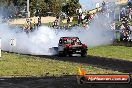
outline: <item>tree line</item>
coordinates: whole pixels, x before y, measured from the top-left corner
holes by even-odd
[[[76,11],[76,9],[80,7],[80,5],[79,0],[29,0],[30,2],[30,12],[31,16],[37,15],[46,16],[46,13],[54,13],[51,15],[55,15],[54,16],[60,13],[61,12],[63,12],[70,16],[74,15]],[[11,15],[17,14],[21,12],[22,13],[26,13],[27,0],[0,0],[0,5],[3,10],[4,11],[0,13],[5,13],[5,10],[7,15],[7,13]]]

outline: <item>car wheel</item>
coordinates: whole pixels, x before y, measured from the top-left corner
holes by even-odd
[[[63,51],[63,55],[64,57],[67,56],[66,51]]]
[[[61,57],[65,57],[66,56],[66,52],[64,50],[63,52],[59,52],[59,56]]]
[[[63,53],[59,52],[58,56],[62,56],[62,54]]]
[[[81,57],[86,57],[87,56],[87,52],[82,52],[81,55]]]
[[[72,57],[72,53],[69,53],[69,57]]]

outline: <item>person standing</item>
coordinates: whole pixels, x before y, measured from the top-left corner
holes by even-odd
[[[85,14],[83,12],[82,15],[81,19],[82,25],[84,23],[83,20],[84,22]]]
[[[70,23],[70,17],[68,15],[67,21],[67,25],[69,29]]]
[[[129,11],[129,19],[132,20],[132,8],[130,8]]]
[[[82,14],[79,14],[78,17],[78,24],[82,23],[81,22]]]
[[[41,26],[41,17],[39,15],[38,20],[38,26]]]

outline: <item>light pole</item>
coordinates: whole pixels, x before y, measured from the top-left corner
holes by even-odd
[[[27,11],[28,19],[30,16],[29,5],[29,0],[27,0]]]

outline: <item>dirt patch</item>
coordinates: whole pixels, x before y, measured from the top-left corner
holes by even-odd
[[[26,24],[26,18],[22,18],[18,19],[13,19],[9,21],[9,24],[20,24],[21,25]],[[46,16],[48,17],[41,17],[41,20],[42,24],[49,23],[53,23],[51,22],[55,21],[56,17]],[[37,23],[38,22],[38,18],[36,17],[31,17],[32,21],[30,22],[35,23],[33,22]],[[67,23],[67,20],[66,19],[61,22],[66,23]],[[70,19],[71,23],[73,19],[73,18],[72,16]]]
[[[9,22],[11,24],[25,24],[26,22],[26,18],[22,18],[20,19],[14,19]],[[42,23],[46,23],[53,22],[56,18],[57,17],[53,17],[47,16],[49,17],[41,17],[41,21]],[[35,23],[37,23],[37,17],[32,17],[31,20],[32,18],[32,24],[35,20]]]

